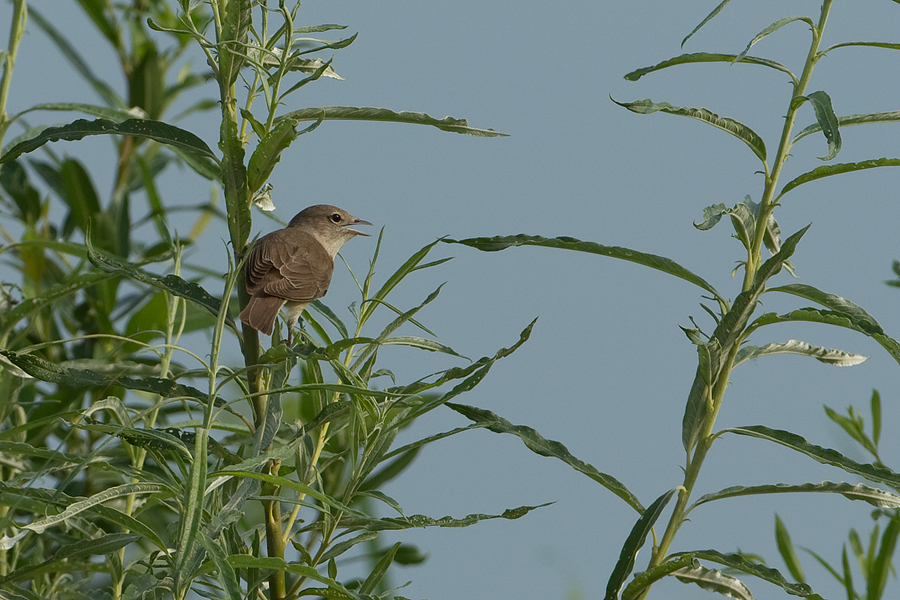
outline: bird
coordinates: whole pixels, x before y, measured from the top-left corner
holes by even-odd
[[[344,243],[356,236],[368,236],[368,234],[349,228],[354,225],[371,225],[370,222],[356,218],[346,211],[331,205],[315,205],[306,208],[293,217],[286,227],[265,235],[254,244],[245,265],[245,283],[250,299],[238,317],[244,324],[266,335],[271,335],[279,312],[285,307],[289,336],[303,311],[310,303],[326,294],[333,274],[334,258]]]

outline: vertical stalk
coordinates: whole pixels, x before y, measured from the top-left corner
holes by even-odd
[[[762,262],[761,253],[768,218],[774,207],[774,194],[783,167],[791,146],[791,138],[797,111],[802,104],[798,99],[803,96],[808,85],[814,68],[819,58],[819,46],[833,0],[823,0],[820,17],[817,26],[813,29],[811,42],[802,74],[793,90],[771,174],[767,176],[754,238],[749,252],[743,285],[743,292],[751,289],[755,276]],[[711,388],[710,410],[701,436],[692,454],[687,457],[683,487],[659,545],[654,549],[648,568],[656,567],[664,562],[676,534],[683,522],[691,495],[706,456],[713,442],[711,435],[725,392],[740,344],[736,342],[727,356]],[[649,586],[638,597],[642,600],[649,592]]]
[[[9,45],[2,74],[0,78],[0,146],[8,125],[6,107],[17,51],[24,33],[27,19],[27,6],[25,0],[14,0],[13,16],[10,29]]]
[[[794,88],[791,100],[786,114],[778,149],[774,161],[771,173],[766,179],[764,192],[761,202],[755,235],[748,257],[748,262],[745,274],[743,289],[748,290],[761,263],[761,249],[765,233],[768,216],[774,208],[773,199],[782,169],[786,161],[792,143],[791,138],[797,112],[802,103],[798,101],[805,93],[815,66],[819,58],[818,50],[833,0],[823,0],[819,21],[812,33],[812,39],[802,74]]]

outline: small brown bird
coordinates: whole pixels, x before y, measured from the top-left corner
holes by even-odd
[[[246,288],[251,298],[240,314],[240,320],[247,325],[267,335],[272,335],[275,320],[282,306],[286,306],[289,336],[303,311],[309,303],[325,295],[332,277],[335,256],[346,241],[358,235],[369,235],[347,227],[354,225],[372,225],[366,221],[358,219],[341,209],[331,205],[315,205],[304,209],[291,220],[287,227],[270,233],[259,239],[253,247],[245,266]]]

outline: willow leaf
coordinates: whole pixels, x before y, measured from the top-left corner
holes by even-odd
[[[772,33],[773,33],[782,27],[792,22],[801,21],[807,23],[813,29],[815,26],[811,19],[805,16],[794,16],[781,19],[770,25],[763,30],[752,39],[743,52],[737,55],[735,62],[745,57],[751,48],[757,43]]]
[[[638,69],[623,76],[626,80],[635,81],[650,73],[674,66],[686,64],[709,63],[719,62],[724,63],[744,63],[768,67],[788,74],[795,83],[798,81],[796,76],[786,67],[774,61],[768,59],[750,56],[746,56],[739,58],[733,54],[709,53],[692,53],[678,56],[661,62],[655,65]]]
[[[774,442],[806,455],[820,463],[837,467],[848,473],[861,477],[870,481],[887,485],[896,489],[900,489],[900,475],[883,466],[872,464],[864,464],[854,461],[834,450],[815,445],[809,442],[801,436],[787,431],[773,429],[763,426],[747,426],[743,427],[725,429],[722,433],[733,433],[739,435],[747,436]]]
[[[789,340],[783,343],[771,343],[761,347],[751,346],[745,346],[737,353],[734,365],[767,355],[778,354],[794,354],[812,357],[823,363],[838,366],[855,366],[867,360],[866,356],[849,353],[833,349],[827,349],[811,345],[805,342],[794,340]]]
[[[619,592],[633,569],[638,551],[640,550],[653,526],[661,515],[663,510],[674,495],[678,492],[678,487],[663,494],[651,504],[634,525],[621,551],[620,556],[607,584],[605,600],[618,600]]]
[[[752,486],[733,486],[701,497],[694,503],[694,507],[710,502],[721,499],[755,495],[790,493],[825,493],[840,494],[851,500],[861,500],[880,508],[900,508],[900,496],[886,491],[861,484],[852,484],[844,482],[834,482],[825,481],[818,483],[792,484],[772,484]]]
[[[723,0],[712,12],[708,14],[706,18],[699,24],[682,40],[681,44],[682,48],[690,38],[694,35],[704,26],[716,16],[731,0]]]
[[[619,102],[613,99],[615,103],[633,112],[640,114],[649,114],[660,112],[692,118],[713,126],[731,135],[744,142],[762,162],[766,163],[766,150],[765,145],[761,137],[748,127],[732,119],[720,116],[704,108],[695,108],[677,107],[665,102],[657,103],[648,99],[627,103]]]
[[[339,120],[351,120],[416,124],[433,126],[443,131],[472,135],[478,137],[498,137],[508,135],[489,129],[479,129],[470,127],[465,119],[457,119],[449,116],[442,119],[437,119],[424,113],[403,111],[397,112],[384,108],[362,107],[329,106],[317,108],[308,108],[290,112],[280,117],[276,122],[289,119],[298,121],[320,120],[326,121]]]
[[[834,113],[830,96],[825,91],[815,91],[804,98],[813,105],[817,121],[827,141],[829,150],[825,157],[818,157],[825,161],[833,159],[839,152],[841,148],[841,138],[839,128],[839,121]]]
[[[683,568],[672,573],[681,583],[693,583],[705,590],[739,600],[753,600],[750,591],[744,583],[737,578],[727,575],[716,569],[710,569],[699,564]]]
[[[98,505],[113,499],[132,495],[161,493],[170,494],[170,490],[165,485],[150,483],[129,483],[113,487],[102,491],[90,497],[78,500],[67,506],[65,510],[58,514],[41,518],[26,525],[21,525],[22,528],[31,530],[38,534],[42,533],[47,529]]]
[[[846,163],[820,166],[813,170],[800,175],[789,182],[784,186],[779,194],[779,199],[790,191],[803,184],[826,177],[863,170],[880,167],[893,166],[893,167],[900,166],[900,159],[894,158],[881,158],[852,163]]]
[[[615,246],[606,246],[593,242],[583,241],[569,237],[546,238],[539,236],[520,235],[471,238],[460,240],[442,239],[441,242],[466,245],[482,251],[491,252],[519,246],[534,246],[569,250],[600,255],[636,263],[674,276],[694,284],[713,295],[722,304],[726,303],[713,286],[700,277],[669,258]]]
[[[207,161],[216,161],[216,155],[203,140],[190,132],[160,121],[133,118],[119,122],[106,119],[99,119],[92,121],[80,119],[59,127],[47,127],[34,137],[17,143],[0,158],[0,164],[14,159],[23,154],[36,150],[48,142],[80,140],[85,137],[95,135],[127,135],[152,139],[157,142],[171,146],[193,155],[197,159]]]
[[[487,410],[459,404],[447,403],[448,407],[463,415],[474,422],[495,433],[503,433],[515,435],[520,438],[530,450],[542,456],[558,459],[602,485],[626,502],[639,513],[643,513],[644,509],[638,499],[623,484],[613,477],[599,471],[592,465],[584,462],[572,455],[562,443],[544,438],[535,430],[526,426],[517,426]]]
[[[900,111],[890,111],[884,112],[852,115],[838,118],[839,126],[844,127],[855,125],[877,123],[892,123],[900,121]],[[791,145],[802,138],[822,130],[821,127],[817,122],[801,130],[795,137]]]
[[[784,589],[788,594],[808,598],[812,600],[823,600],[820,596],[814,593],[808,584],[802,583],[790,583],[777,570],[747,559],[744,555],[736,554],[726,554],[713,550],[700,550],[673,554],[672,557],[687,556],[720,564],[754,576]]]

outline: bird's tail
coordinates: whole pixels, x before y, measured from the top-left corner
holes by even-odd
[[[240,314],[239,318],[245,324],[267,335],[272,335],[275,320],[285,300],[277,297],[266,295],[254,295],[250,299],[247,305]]]

